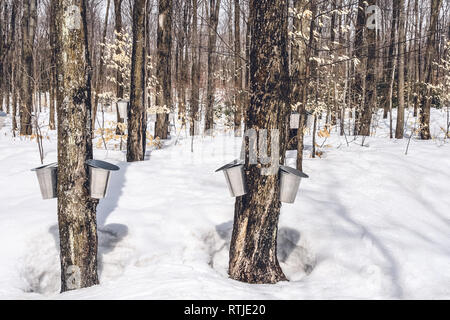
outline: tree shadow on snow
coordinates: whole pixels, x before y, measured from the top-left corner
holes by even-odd
[[[311,251],[302,244],[300,243],[301,235],[299,231],[295,229],[286,227],[282,227],[278,230],[277,253],[280,263],[285,264],[288,269],[294,272],[301,270],[305,272],[308,276],[313,270],[316,263],[315,257]],[[228,256],[233,229],[233,220],[216,226],[216,233],[219,237],[221,241],[214,241],[209,245],[211,246],[210,250],[211,260],[210,264],[213,268],[216,265],[215,260],[222,264],[227,260],[223,258],[224,255]],[[222,256],[222,258],[216,259],[217,256]],[[227,266],[220,266],[222,269]]]
[[[321,201],[323,208],[323,212],[333,210],[337,217],[339,217],[351,225],[359,229],[363,237],[367,238],[384,258],[387,263],[387,267],[390,272],[388,275],[390,277],[393,288],[393,294],[396,298],[401,299],[403,295],[403,289],[399,283],[401,280],[399,272],[398,264],[395,258],[384,243],[367,227],[362,224],[362,223],[351,218],[346,207],[341,203],[339,198],[335,196],[333,192],[327,192],[325,195],[329,196],[325,201]],[[331,187],[326,189],[327,190],[345,188],[334,175],[330,174],[328,177],[330,182]]]
[[[128,234],[128,227],[124,225],[118,224],[110,224],[98,229],[98,253],[97,257],[98,265],[98,273],[100,279],[104,268],[104,256],[114,251],[119,244]],[[53,225],[55,226],[50,227],[49,232],[53,237],[55,242],[55,247],[59,249],[60,243],[59,234],[59,230],[58,225]],[[39,292],[39,290],[36,291]]]
[[[125,181],[125,176],[130,163],[123,162],[119,164],[120,170],[116,172],[111,173],[109,185],[107,195],[105,199],[101,199],[97,208],[97,223],[100,230],[105,224],[108,218],[111,214],[117,208],[120,199],[123,194],[123,190]]]

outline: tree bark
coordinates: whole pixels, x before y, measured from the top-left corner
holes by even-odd
[[[405,62],[404,57],[406,36],[405,31],[405,23],[404,0],[399,0],[399,14],[398,33],[399,37],[398,44],[399,48],[398,53],[398,99],[397,118],[395,136],[396,139],[403,139],[404,124],[405,96],[404,90],[405,84]]]
[[[55,130],[55,108],[57,97],[57,83],[56,60],[56,50],[55,50],[57,38],[56,29],[56,9],[55,7],[56,1],[51,1],[50,5],[50,9],[49,31],[48,29],[51,51],[51,56],[50,60],[51,68],[49,73],[50,77],[49,92],[50,97],[49,98],[50,102],[49,109],[50,109],[49,116],[49,130]]]
[[[6,7],[6,3],[7,2],[3,3],[0,2],[0,111],[3,111],[3,100],[4,92],[3,94],[5,78],[4,68],[5,54],[4,55],[5,47],[5,42],[6,36],[4,35],[3,26],[4,22],[3,21],[3,17],[2,13],[3,9],[6,13],[7,8]]]
[[[172,0],[159,0],[159,7],[157,35],[157,77],[158,81],[156,97],[156,105],[159,107],[165,107],[172,111],[172,94],[171,71],[172,30]],[[169,123],[168,114],[159,112],[157,115],[157,119],[155,131],[155,136],[161,139],[168,139],[168,125]]]
[[[243,93],[242,82],[242,73],[241,50],[240,25],[240,14],[241,10],[239,0],[234,0],[234,35],[235,33],[234,42],[235,42],[234,49],[235,50],[234,57],[235,62],[234,67],[235,94],[235,109],[234,122],[235,136],[242,136],[242,128],[243,102],[243,98],[242,91]]]
[[[213,68],[217,68],[217,60],[215,52],[216,48],[217,34],[216,36],[219,17],[220,7],[220,0],[209,0],[210,6],[210,13],[208,33],[208,62],[207,85],[207,99],[205,117],[205,133],[210,134],[210,130],[214,129],[214,109],[215,97],[214,93],[215,89],[215,81],[214,72]]]
[[[360,66],[362,66],[363,52],[364,30],[366,22],[365,13],[365,9],[364,0],[359,0],[358,3],[357,15],[357,19],[355,29],[354,53],[354,57],[360,61]],[[361,121],[360,117],[361,113],[362,98],[364,94],[363,89],[363,70],[361,70],[361,67],[355,67],[355,74],[354,89],[353,91],[355,95],[356,101],[355,116],[354,135],[360,135],[360,129]]]
[[[200,69],[198,51],[199,44],[198,29],[198,20],[197,16],[198,6],[198,0],[192,0],[193,5],[192,40],[192,67],[191,78],[192,84],[191,90],[190,113],[190,135],[193,136],[195,135],[195,127],[196,123],[199,119],[199,91],[200,73]]]
[[[95,98],[93,106],[92,115],[92,127],[95,128],[95,123],[97,112],[99,98],[99,94],[102,87],[104,76],[104,46],[101,46],[100,50],[99,63],[99,69],[96,83],[95,94]],[[109,18],[110,0],[107,0],[107,3],[105,17],[105,21],[103,33],[102,38],[102,43],[105,44],[106,40],[108,25]]]
[[[91,69],[87,38],[86,0],[80,0],[76,2],[69,0],[53,0],[56,18],[56,43],[55,47],[57,72],[58,128],[58,215],[60,242],[61,274],[61,292],[88,287],[98,284],[97,263],[97,251],[98,245],[96,219],[96,201],[89,197],[89,171],[85,161],[92,158],[91,100]],[[70,11],[78,23],[70,24],[67,17]]]
[[[308,45],[304,45],[302,40],[301,48],[293,47],[293,54],[297,59],[301,59],[299,55],[302,45],[305,52],[303,61],[299,60],[298,65],[294,63],[294,78],[297,77],[296,73],[298,72],[298,77],[302,78],[300,82],[300,87],[298,87],[297,81],[293,81],[292,95],[294,103],[298,100],[300,103],[297,110],[300,114],[300,122],[299,129],[297,133],[297,169],[301,171],[303,170],[303,160],[304,138],[304,131],[306,120],[306,107],[308,96],[309,83],[312,69],[316,66],[310,59],[312,52],[312,50],[315,44],[314,32],[316,28],[315,17],[317,14],[317,0],[312,0],[306,8],[309,8],[311,12],[311,20],[309,26],[309,38]],[[298,0],[296,2],[298,9],[304,9],[305,2]],[[302,33],[306,35],[307,21],[304,17],[302,28],[305,31]],[[298,29],[300,26],[298,19],[293,20]]]
[[[395,38],[397,33],[397,28],[398,14],[399,12],[398,7],[399,1],[396,0],[396,1],[391,2],[393,3],[392,18],[391,22],[390,43],[388,53],[387,70],[389,74],[393,67],[394,59],[394,52],[396,40]],[[386,119],[388,114],[389,110],[390,103],[386,97],[384,108],[384,111],[383,118]],[[386,86],[385,94],[387,98],[388,95],[389,97],[389,87]]]
[[[145,95],[144,96],[145,84],[145,30],[146,0],[137,0],[134,2],[133,15],[133,41],[132,58],[131,75],[130,98],[130,105],[128,111],[128,129],[127,152],[127,162],[143,161],[145,157],[146,143],[146,124]]]
[[[20,135],[32,135],[32,125],[31,120],[33,109],[33,91],[34,93],[33,74],[34,63],[33,54],[33,46],[35,37],[37,20],[37,0],[23,0],[23,7],[22,30],[22,59],[23,61],[21,97],[22,104],[20,110]]]
[[[249,107],[246,111],[247,129],[254,129],[257,134],[266,128],[272,137],[268,143],[268,148],[274,162],[283,161],[287,142],[286,128],[289,115],[289,66],[287,46],[288,42],[287,1],[250,0],[250,26],[252,33],[250,59],[251,91],[251,102]],[[277,256],[277,244],[278,222],[280,212],[278,162],[275,170],[269,175],[263,175],[261,170],[265,165],[249,164],[249,144],[246,143],[246,159],[245,172],[249,193],[236,200],[234,226],[230,251],[229,274],[232,279],[249,283],[274,283],[287,280],[280,267]],[[278,129],[281,136],[279,146],[272,135]],[[259,155],[266,150],[259,150]]]
[[[122,0],[114,0],[115,20],[115,31],[116,39],[118,43],[122,41],[123,37],[122,32]],[[116,80],[117,84],[116,91],[116,95],[117,99],[124,99],[124,89],[122,72],[119,67],[116,76]],[[118,125],[116,129],[116,133],[123,136],[123,133],[119,125],[120,123],[124,123],[124,119],[121,118],[120,115],[117,104],[116,103],[116,107],[117,121]],[[116,52],[117,56],[121,54],[119,46]]]
[[[442,0],[431,0],[431,6],[430,21],[425,52],[425,83],[430,85],[432,80],[433,60],[434,48],[434,44],[437,38],[436,36],[437,30],[437,22],[439,14],[440,7],[442,3]],[[430,128],[431,96],[431,89],[424,88],[422,98],[425,101],[422,103],[422,107],[420,111],[420,136],[422,140],[426,140],[431,139]]]
[[[372,116],[375,109],[376,101],[376,79],[375,75],[376,57],[376,29],[365,28],[367,34],[366,39],[368,51],[367,55],[366,66],[365,87],[364,100],[364,104],[362,110],[360,127],[359,134],[363,136],[370,136],[371,124]],[[368,6],[374,5],[376,4],[376,0],[368,0]]]

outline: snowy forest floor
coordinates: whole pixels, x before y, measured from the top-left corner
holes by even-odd
[[[0,178],[0,299],[384,299],[450,298],[450,144],[441,129],[447,127],[445,110],[432,110],[431,141],[421,141],[413,137],[407,156],[405,152],[413,120],[410,114],[407,118],[406,138],[402,140],[389,139],[388,120],[383,120],[379,114],[375,123],[376,133],[361,145],[361,138],[340,137],[334,128],[329,139],[319,138],[317,142],[324,154],[322,158],[310,159],[311,135],[306,136],[306,157],[303,169],[311,178],[302,181],[296,204],[283,206],[279,226],[279,257],[283,269],[290,280],[276,285],[247,285],[227,278],[228,253],[234,210],[234,199],[230,197],[223,175],[214,170],[239,157],[241,140],[223,131],[214,137],[196,137],[192,154],[190,139],[182,132],[176,146],[175,139],[167,141],[161,150],[149,149],[147,162],[126,164],[124,152],[95,149],[95,158],[116,163],[122,170],[113,173],[107,198],[101,201],[98,209],[100,286],[59,295],[60,274],[56,200],[42,201],[36,175],[29,170],[40,165],[37,142],[23,137],[12,138],[10,117],[0,120]],[[45,129],[45,163],[56,162],[56,132]],[[288,165],[295,166],[295,151],[289,151]],[[108,114],[107,119],[114,119],[114,114]],[[48,118],[44,112],[40,119]]]

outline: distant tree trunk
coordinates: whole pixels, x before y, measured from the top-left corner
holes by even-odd
[[[22,103],[20,110],[20,135],[32,135],[32,126],[31,119],[33,108],[33,94],[34,90],[33,77],[34,64],[33,55],[33,47],[35,36],[37,21],[37,0],[23,0],[23,7],[22,30],[22,58],[23,62],[21,99]]]
[[[145,97],[144,93],[145,87],[145,30],[146,0],[135,0],[133,10],[133,44],[132,55],[130,97],[130,104],[128,112],[128,129],[127,152],[127,162],[143,161],[145,157],[146,143],[146,122]]]
[[[275,0],[250,0],[250,25],[252,32],[250,59],[251,91],[251,102],[247,111],[247,129],[254,129],[257,134],[266,128],[271,138],[268,142],[268,148],[274,162],[284,162],[287,139],[286,131],[289,114],[289,89],[288,32],[287,1]],[[249,164],[249,144],[246,142],[246,179],[249,190],[248,194],[236,200],[234,227],[231,243],[229,273],[232,279],[249,283],[275,283],[286,280],[277,258],[277,238],[280,209],[278,163],[275,163],[275,170],[269,175],[263,175],[261,170],[268,166]],[[279,146],[272,135],[277,129],[281,135]],[[280,157],[275,156],[279,150]]]
[[[404,0],[399,0],[399,14],[398,33],[399,37],[398,44],[399,48],[398,53],[398,98],[397,119],[395,135],[395,139],[402,139],[403,137],[404,126],[405,94],[404,90],[405,86],[405,43],[406,39],[405,28],[405,23]]]
[[[250,103],[250,50],[251,34],[250,25],[250,21],[251,17],[249,16],[248,18],[246,31],[245,44],[245,55],[246,59],[245,70],[244,69],[245,75],[244,83],[245,95],[245,103],[244,101],[245,108],[243,108],[244,120],[245,124],[247,122],[245,109]]]
[[[415,79],[414,90],[415,94],[413,100],[414,98],[414,114],[413,112],[414,117],[418,117],[417,116],[418,107],[420,99],[419,97],[420,93],[420,84],[419,86],[420,79],[419,75],[420,71],[420,44],[419,37],[420,39],[419,26],[419,11],[418,0],[415,0],[414,4],[415,20],[414,30],[415,37],[414,44],[414,48],[417,52],[414,56],[414,64],[415,66],[414,71]]]
[[[198,0],[192,0],[193,6],[192,39],[192,68],[191,77],[192,85],[191,89],[190,114],[190,135],[193,136],[195,135],[195,127],[196,123],[199,119],[199,91],[200,73],[200,69],[198,51],[199,44],[198,29],[197,13],[198,9]]]
[[[205,132],[209,132],[210,130],[214,128],[214,107],[215,97],[214,93],[215,89],[215,85],[214,68],[217,68],[217,60],[215,52],[216,48],[216,43],[217,35],[216,35],[219,17],[220,7],[220,0],[209,0],[210,6],[210,13],[208,33],[208,62],[207,85],[207,99],[205,117]]]
[[[159,0],[159,7],[157,35],[157,77],[158,81],[156,97],[156,105],[159,107],[165,107],[172,111],[172,94],[171,71],[172,29],[172,0]],[[155,131],[155,136],[161,139],[168,139],[168,127],[169,121],[167,113],[158,113]]]
[[[90,199],[88,186],[89,180],[89,172],[85,161],[92,158],[91,107],[91,69],[87,38],[86,0],[74,2],[70,0],[53,0],[56,18],[56,41],[55,46],[57,71],[58,125],[58,215],[60,242],[61,274],[61,292],[93,286],[99,283],[97,271],[97,251],[98,245],[96,219],[96,201]],[[74,18],[70,24],[67,18],[70,12]]]
[[[360,66],[362,66],[363,52],[364,31],[366,22],[365,14],[365,10],[366,6],[364,4],[365,0],[359,0],[358,3],[357,15],[357,19],[355,29],[354,53],[354,57],[360,61]],[[361,117],[361,113],[362,99],[364,95],[363,88],[363,71],[361,68],[355,67],[355,71],[354,92],[356,99],[354,135],[360,135]]]
[[[367,56],[366,69],[365,85],[364,102],[360,119],[361,119],[360,130],[359,134],[365,136],[370,136],[372,115],[375,109],[376,101],[376,79],[375,75],[376,59],[376,28],[366,28],[367,36],[366,36],[368,52]],[[375,5],[377,1],[373,0],[368,0],[368,6]]]
[[[3,24],[4,24],[3,20],[2,11],[5,10],[6,12],[6,4],[7,6],[6,0],[4,4],[0,2],[0,111],[3,111],[3,100],[4,92],[3,94],[4,84],[6,76],[4,72],[4,68],[5,54],[4,55],[5,47],[4,49],[6,35],[4,35],[3,28]]]
[[[241,20],[240,15],[241,10],[239,0],[234,0],[234,11],[235,15],[234,26],[234,39],[235,43],[234,48],[235,51],[234,56],[234,70],[235,92],[235,105],[234,124],[235,136],[242,136],[242,127],[241,129],[242,121],[243,109],[242,82],[242,73],[241,50],[240,25]]]
[[[333,102],[329,109],[331,112],[331,124],[336,126],[337,122],[338,108],[337,98],[336,100],[337,94],[337,88],[336,79],[333,79],[333,95],[332,100]],[[335,51],[336,31],[335,31],[337,20],[337,13],[334,11],[331,14],[331,22],[330,31],[331,35],[330,40],[330,48],[332,53],[337,52]],[[336,10],[337,6],[336,0],[332,0],[332,10]],[[332,74],[337,74],[336,65],[331,66],[332,70]]]
[[[425,84],[431,84],[432,79],[432,75],[433,65],[432,66],[434,51],[434,45],[437,38],[436,34],[437,32],[437,22],[441,5],[443,0],[431,0],[431,6],[430,21],[429,28],[427,36],[427,41],[425,55]],[[431,96],[431,89],[424,88],[422,98],[424,101],[422,104],[420,115],[420,136],[422,140],[426,140],[431,139],[430,128]]]
[[[56,130],[55,121],[55,111],[57,91],[56,89],[57,83],[56,60],[56,52],[55,48],[57,39],[56,28],[56,10],[55,6],[57,1],[51,1],[50,5],[50,9],[49,13],[50,17],[48,29],[49,34],[50,46],[52,50],[50,59],[51,67],[49,74],[50,79],[49,90],[49,98],[50,102],[49,109],[50,109],[49,116],[49,130]]]
[[[95,98],[93,106],[92,119],[92,127],[95,128],[95,123],[97,112],[99,97],[100,91],[102,87],[104,76],[104,46],[101,46],[100,50],[99,63],[99,69],[96,83],[95,94]],[[102,38],[102,43],[105,44],[106,40],[108,26],[109,16],[110,0],[107,0],[107,3],[105,17],[105,21],[103,33]]]
[[[398,14],[399,12],[398,7],[399,1],[393,1],[393,7],[391,25],[390,41],[388,53],[387,70],[389,74],[393,67],[394,55],[394,50],[396,43],[396,41],[395,37],[397,33],[397,26]],[[383,118],[386,119],[388,114],[389,110],[390,103],[387,98],[386,98],[384,108]],[[385,93],[386,97],[390,94],[389,93],[389,87],[386,87]]]
[[[18,94],[17,91],[16,68],[13,64],[12,71],[11,83],[12,85],[12,115],[11,113],[12,119],[12,129],[14,136],[15,134],[16,129],[17,131],[17,117],[16,119],[17,113],[17,106],[18,102],[17,101],[17,96]]]
[[[183,28],[183,32],[181,37],[180,50],[180,56],[181,64],[179,76],[179,82],[178,86],[179,94],[179,112],[178,117],[182,122],[182,126],[185,126],[186,122],[186,88],[188,84],[188,41],[189,37],[188,32],[188,27],[190,16],[190,0],[184,3],[183,14],[183,22],[182,24]]]
[[[122,41],[123,37],[122,32],[122,0],[114,0],[115,20],[115,29],[117,43],[118,42]],[[124,89],[122,71],[118,69],[116,76],[117,87],[116,88],[116,95],[117,99],[124,99]],[[123,136],[123,133],[119,125],[120,123],[124,123],[124,119],[121,118],[120,115],[117,104],[116,103],[116,107],[117,121],[118,125],[116,129],[116,133]],[[120,48],[118,46],[116,53],[117,55],[121,54]]]
[[[311,72],[316,73],[316,71],[312,69],[316,66],[311,59],[312,50],[315,45],[315,39],[314,34],[316,27],[315,19],[314,18],[317,14],[317,0],[311,0],[309,3],[309,8],[311,12],[311,21],[309,27],[309,38],[308,45],[304,45],[302,44],[300,48],[294,47],[293,53],[297,59],[300,59],[300,51],[302,46],[304,47],[305,52],[303,56],[304,61],[299,61],[298,67],[301,68],[297,71],[297,65],[294,63],[294,77],[296,77],[296,72],[300,72],[298,76],[302,78],[300,83],[301,87],[297,87],[296,81],[293,81],[293,87],[292,91],[294,102],[298,101],[300,103],[297,110],[300,114],[300,125],[297,134],[297,169],[302,171],[303,167],[304,132],[306,120],[306,110]],[[306,10],[304,1],[298,0],[296,2],[296,8],[299,10]],[[304,17],[302,28],[306,34],[307,21]],[[298,19],[294,19],[294,25],[300,27]],[[303,43],[303,38],[300,42]]]

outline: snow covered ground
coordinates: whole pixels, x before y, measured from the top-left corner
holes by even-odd
[[[170,140],[162,150],[152,150],[144,163],[126,164],[124,152],[95,150],[95,158],[118,164],[122,170],[113,174],[108,197],[98,206],[100,286],[59,295],[59,262],[56,200],[42,201],[35,174],[29,170],[40,165],[37,143],[21,137],[12,138],[9,118],[5,119],[0,135],[0,299],[384,299],[450,299],[450,145],[440,127],[445,127],[445,111],[432,110],[432,133],[435,138],[430,141],[411,140],[408,155],[404,153],[409,139],[388,140],[387,121],[378,118],[375,136],[366,139],[363,147],[360,139],[339,137],[334,130],[326,142],[320,137],[318,144],[323,144],[324,158],[305,159],[305,171],[311,178],[303,181],[295,205],[283,205],[280,222],[279,255],[282,266],[290,281],[273,285],[249,285],[233,281],[227,278],[228,249],[232,226],[234,199],[230,198],[223,175],[214,170],[239,156],[241,141],[225,133],[212,137],[197,137],[194,142],[194,154],[190,151],[191,142],[182,131],[177,146]],[[56,132],[50,132],[44,144],[46,164],[56,161]],[[288,152],[288,164],[294,166],[295,152]],[[307,136],[307,150],[311,150],[311,136]],[[407,117],[409,125],[405,133],[410,134],[411,117]]]

